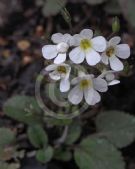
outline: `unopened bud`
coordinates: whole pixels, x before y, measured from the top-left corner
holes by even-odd
[[[115,17],[113,20],[112,25],[112,29],[113,33],[119,32],[120,28],[120,22],[118,17]]]

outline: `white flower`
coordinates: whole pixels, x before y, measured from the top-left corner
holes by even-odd
[[[106,82],[107,80],[108,86],[110,86],[115,85],[120,83],[120,81],[116,79],[115,78],[115,71],[109,70],[111,71],[103,71],[103,73],[98,77],[103,78],[105,78]]]
[[[71,103],[76,105],[80,103],[84,97],[87,103],[87,104],[91,105],[95,105],[97,103],[101,100],[101,96],[100,95],[97,91],[102,92],[106,92],[108,88],[107,86],[107,82],[103,79],[99,77],[98,78],[94,78],[94,75],[90,74],[91,75],[87,75],[81,72],[81,73],[78,77],[73,79],[71,82],[71,84],[76,85],[69,93],[68,98]]]
[[[92,66],[98,64],[96,63],[100,62],[101,58],[100,54],[97,52],[103,52],[106,48],[106,41],[104,37],[100,36],[93,38],[93,31],[89,29],[85,29],[81,31],[80,34],[77,34],[73,36],[72,41],[72,45],[75,46],[76,46],[69,54],[70,59],[75,63],[78,64],[82,63],[86,57],[86,59],[87,63]]]
[[[110,63],[110,66],[112,70],[119,71],[123,70],[124,67],[122,62],[121,62],[119,58],[123,59],[127,59],[130,55],[130,49],[128,45],[129,44],[119,44],[121,39],[120,37],[116,36],[112,38],[111,38],[107,44],[107,46],[106,51],[102,53],[102,62],[107,65]]]
[[[57,81],[60,80],[60,91],[63,92],[67,92],[70,88],[70,83],[69,78],[71,70],[71,68],[68,64],[64,64],[64,63],[62,64],[53,64],[46,67],[45,69],[50,72],[49,74],[50,78]]]
[[[42,51],[43,57],[46,59],[51,59],[55,58],[54,61],[55,64],[59,64],[64,62],[66,59],[67,54],[65,53],[68,51],[70,43],[70,39],[73,37],[69,34],[64,34],[64,35],[60,33],[55,33],[57,34],[53,34],[51,38],[51,40],[56,44],[54,45],[47,45],[43,46]]]

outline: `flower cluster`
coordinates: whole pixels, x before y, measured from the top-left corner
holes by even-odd
[[[121,38],[117,36],[113,37],[108,41],[102,36],[93,37],[93,31],[90,29],[85,29],[80,32],[80,34],[76,34],[72,36],[69,34],[65,34],[57,33],[52,35],[51,39],[54,44],[52,45],[47,45],[43,46],[42,51],[44,58],[49,60],[54,58],[54,63],[46,67],[46,71],[48,71],[50,78],[56,81],[60,81],[60,92],[68,92],[68,98],[71,103],[76,105],[80,103],[82,100],[84,98],[88,105],[94,105],[100,101],[101,99],[99,92],[105,92],[108,90],[108,86],[113,85],[120,83],[120,81],[116,79],[116,74],[124,69],[123,63],[122,63],[121,59],[127,59],[130,55],[130,49],[128,44],[120,44]],[[86,74],[87,73],[78,70],[78,76],[71,80],[70,79],[71,69],[71,65],[77,64],[82,64],[83,62],[88,64],[85,64],[85,69],[90,67],[91,68],[96,69],[98,64],[102,64],[103,68],[100,74],[95,76],[93,73],[93,71]],[[74,86],[70,91],[70,85],[74,85]],[[69,57],[70,62],[66,63]]]

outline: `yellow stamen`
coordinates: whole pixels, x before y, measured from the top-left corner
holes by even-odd
[[[110,57],[114,54],[115,50],[114,47],[110,47],[106,50],[106,54],[109,58]]]
[[[66,66],[59,66],[58,65],[57,70],[60,74],[66,74],[67,72],[66,68],[64,67]]]
[[[84,40],[81,40],[80,45],[81,49],[86,50],[92,47],[92,45],[90,41],[91,40],[86,39],[82,39]]]
[[[91,86],[92,84],[90,80],[85,79],[80,82],[80,87],[81,89],[85,89]]]

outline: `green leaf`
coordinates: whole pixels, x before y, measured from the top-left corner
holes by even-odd
[[[91,5],[97,5],[102,3],[106,1],[107,0],[84,0]]]
[[[134,9],[135,11],[135,1],[133,0],[118,0],[120,4],[122,11],[126,18],[133,27],[135,27],[135,14]]]
[[[119,4],[117,0],[112,0],[108,1],[109,2],[105,5],[104,9],[107,13],[112,14],[118,15],[116,14],[121,14],[121,9]]]
[[[72,119],[61,119],[49,118],[47,116],[45,120],[47,124],[48,123],[50,125],[59,126],[63,126],[68,125],[72,123]]]
[[[60,150],[55,153],[55,157],[53,157],[57,160],[63,161],[67,161],[71,160],[72,156],[72,153],[68,151],[64,151]]]
[[[33,125],[35,126],[31,126],[29,127],[27,132],[29,140],[30,140],[31,144],[37,148],[44,147],[46,147],[48,142],[48,138],[46,133],[43,128],[39,125]]]
[[[53,155],[53,148],[50,146],[49,146],[45,149],[41,149],[37,151],[36,155],[36,159],[41,162],[43,163],[47,163],[48,162],[52,159]]]
[[[15,96],[13,97],[8,100],[7,101],[4,106],[4,111],[6,114],[8,116],[16,120],[29,124],[34,124],[41,123],[41,119],[40,117],[41,113],[40,115],[41,110],[36,101],[34,97],[26,96]]]
[[[64,6],[65,8],[66,2],[66,0],[46,0],[45,4],[42,10],[44,16],[47,17],[51,15],[55,15],[59,13]]]
[[[0,128],[0,147],[2,147],[3,149],[3,147],[8,145],[12,143],[14,141],[15,137],[15,135],[10,129],[6,128],[2,127],[4,128]]]
[[[56,160],[64,161],[68,161],[71,160],[72,156],[72,153],[70,151],[64,150],[66,151],[59,149],[57,150],[55,150],[54,157]]]
[[[75,123],[72,123],[69,127],[68,134],[66,138],[66,142],[64,143],[69,144],[71,144],[75,142],[75,140],[76,142],[79,137],[80,137],[81,133],[81,126],[77,123],[73,122]]]
[[[98,135],[100,135],[107,138],[107,139],[115,145],[120,148],[124,147],[128,145],[134,140],[135,136],[135,117],[131,115],[127,114],[123,112],[117,111],[107,111],[100,114],[99,115],[96,120],[96,123],[98,131],[102,133]]]
[[[124,169],[124,163],[120,153],[115,147],[106,140],[97,138],[93,138],[89,137],[85,139],[84,139],[80,144],[75,150],[74,157],[77,164],[80,169]]]

